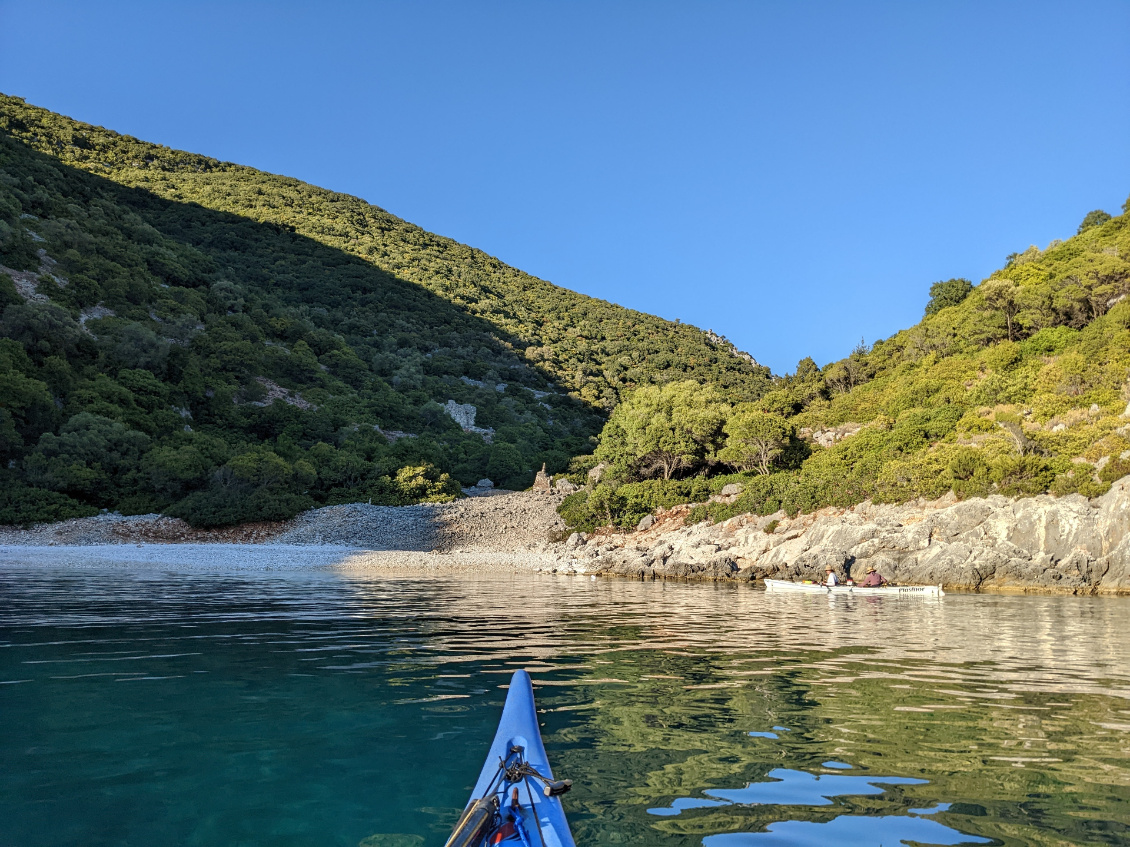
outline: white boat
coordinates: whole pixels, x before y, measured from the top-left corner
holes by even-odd
[[[841,584],[831,587],[821,583],[798,583],[782,580],[764,579],[766,589],[770,591],[784,591],[833,594],[868,595],[898,595],[945,596],[941,585],[886,585],[878,587],[868,587],[850,584]]]

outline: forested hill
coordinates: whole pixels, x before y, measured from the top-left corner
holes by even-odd
[[[949,279],[930,286],[924,318],[916,325],[821,368],[808,358],[752,404],[686,382],[639,390],[613,411],[594,457],[607,465],[603,482],[593,491],[574,494],[561,509],[572,525],[587,528],[610,521],[628,527],[659,506],[703,501],[731,481],[745,487],[737,501],[700,506],[694,516],[721,519],[739,513],[811,512],[827,506],[848,507],[867,499],[892,502],[939,497],[952,490],[959,498],[997,494],[1013,497],[1042,494],[1099,496],[1130,471],[1130,199],[1117,217],[1099,209],[1086,214],[1073,236],[1009,255],[1003,267],[977,285],[966,279]]]
[[[56,518],[103,508],[167,511],[203,524],[278,517],[321,503],[371,498],[378,503],[444,498],[484,475],[509,486],[525,486],[543,461],[557,471],[574,455],[588,452],[608,410],[636,386],[688,379],[715,385],[737,399],[756,399],[769,387],[769,372],[714,335],[552,286],[475,249],[424,231],[364,201],[278,176],[118,135],[0,95],[0,472],[0,523]]]

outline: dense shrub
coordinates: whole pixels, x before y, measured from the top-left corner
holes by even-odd
[[[166,509],[166,514],[181,518],[196,527],[209,528],[225,526],[255,521],[279,521],[291,518],[303,511],[313,507],[314,502],[310,497],[287,491],[275,491],[267,489],[249,490],[239,486],[216,485],[206,490],[196,492]]]
[[[963,302],[973,289],[973,285],[970,280],[962,278],[956,278],[935,283],[930,287],[929,292],[930,299],[925,309],[925,315],[929,316],[935,314],[945,308],[958,305]]]
[[[590,452],[606,412],[633,388],[692,376],[750,400],[763,393],[769,371],[739,356],[722,338],[551,286],[464,245],[432,235],[359,200],[288,179],[145,143],[63,118],[0,94],[0,264],[39,273],[41,248],[55,264],[45,264],[37,288],[49,301],[25,303],[8,275],[0,276],[0,337],[19,353],[0,348],[0,462],[26,483],[44,485],[90,504],[132,510],[188,502],[203,521],[275,516],[298,506],[370,498],[397,502],[451,496],[457,485],[488,476],[505,487],[526,488],[542,463],[556,473],[576,454]],[[112,470],[84,456],[69,461],[43,435],[61,436],[60,426],[82,412],[115,422],[149,440],[124,466]],[[212,484],[216,471],[257,445],[273,452],[297,474],[290,482],[238,502]],[[475,432],[464,432],[443,410],[448,400],[477,406],[477,426],[495,429],[492,445]],[[449,477],[422,482],[408,470],[429,464]],[[388,441],[375,430],[416,435]],[[303,460],[317,475],[300,483]],[[201,436],[224,445],[202,447]]]
[[[0,524],[25,526],[35,523],[58,521],[95,515],[98,509],[57,492],[28,486],[12,478],[10,474],[2,474],[0,478]]]
[[[753,404],[736,404],[725,395],[710,400],[725,403],[722,428],[734,440],[711,454],[707,449],[686,460],[681,474],[693,472],[712,482],[727,465],[768,472],[744,480],[745,490],[736,503],[704,503],[692,512],[691,520],[723,520],[738,513],[810,512],[826,506],[850,506],[868,498],[886,503],[938,497],[952,489],[961,499],[995,493],[1018,498],[1048,491],[1098,496],[1129,470],[1125,460],[1109,458],[1096,479],[1089,467],[1105,456],[1120,456],[1130,441],[1113,434],[1126,424],[1121,415],[1130,396],[1130,229],[1125,216],[1093,221],[1078,236],[1042,251],[1034,247],[1010,257],[1007,267],[975,287],[963,279],[933,285],[927,315],[919,325],[868,347],[862,343],[846,358],[821,369],[807,359]],[[630,488],[655,475],[642,461],[616,461],[632,455],[625,430],[614,413],[595,453],[611,465],[598,509],[568,511],[590,526],[603,510],[608,524],[630,525],[645,507],[627,496]],[[674,407],[652,416],[657,430],[675,431],[671,423],[692,410]],[[678,497],[679,480],[653,483]],[[747,423],[771,433],[759,445]],[[649,492],[650,502],[669,502],[667,495]],[[782,445],[781,432],[791,430],[798,434]]]
[[[1114,482],[1125,476],[1130,475],[1130,459],[1112,458],[1099,472],[1099,477],[1102,482],[1109,484]]]

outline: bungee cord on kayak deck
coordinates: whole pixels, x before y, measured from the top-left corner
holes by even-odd
[[[498,769],[485,794],[470,804],[444,847],[473,847],[492,835],[497,836],[489,843],[499,843],[509,835],[503,832],[504,824],[499,796],[505,796],[505,786],[510,786],[512,790],[508,813],[514,830],[523,844],[533,847],[520,814],[519,785],[524,783],[529,797],[529,805],[542,847],[547,845],[536,810],[531,784],[536,780],[542,783],[541,793],[548,797],[556,797],[569,792],[573,783],[572,779],[554,780],[542,774],[523,757],[524,748],[516,745],[508,751],[513,760],[499,758]]]
[[[526,847],[535,847],[523,815],[524,809],[520,801],[520,787],[524,784],[527,792],[529,814],[533,819],[541,847],[574,847],[559,797],[572,789],[572,779],[554,780],[541,741],[530,678],[525,671],[515,671],[497,733],[469,803],[444,847],[479,847],[517,841]],[[540,790],[536,797],[533,787],[536,782]],[[497,765],[490,767],[492,758],[497,759]]]

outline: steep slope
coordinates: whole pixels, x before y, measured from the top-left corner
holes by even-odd
[[[573,526],[590,527],[611,521],[627,526],[655,508],[705,499],[728,482],[743,482],[741,497],[700,507],[693,516],[724,518],[740,513],[811,512],[826,506],[848,507],[866,500],[895,502],[938,497],[952,489],[958,496],[1064,494],[1100,495],[1130,470],[1130,214],[1090,213],[1074,238],[1008,256],[1007,265],[976,286],[963,279],[936,283],[922,322],[820,369],[809,358],[752,404],[695,389],[696,403],[680,402],[677,385],[638,394],[617,408],[603,432],[596,455],[610,466],[602,489],[573,496],[562,509]],[[656,420],[639,396],[658,408],[666,397],[671,421],[694,421],[697,441],[681,448],[685,479],[656,480]]]
[[[0,522],[60,517],[102,507],[133,511],[167,509],[203,524],[282,516],[312,504],[371,498],[378,503],[450,498],[458,485],[486,476],[506,485],[526,485],[542,462],[561,470],[575,453],[587,452],[607,410],[635,386],[691,376],[752,400],[768,387],[768,372],[715,336],[552,286],[473,249],[424,231],[360,200],[247,168],[165,148],[79,123],[0,94],[0,457],[6,465]]]

